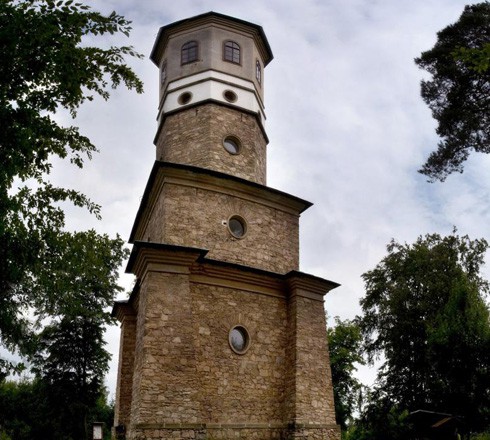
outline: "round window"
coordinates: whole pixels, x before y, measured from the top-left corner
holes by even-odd
[[[233,155],[235,155],[239,154],[241,147],[240,141],[237,138],[233,137],[226,137],[223,142],[224,147],[227,152]]]
[[[248,350],[250,343],[250,338],[248,332],[245,327],[239,325],[232,328],[229,333],[229,342],[230,346],[235,353],[240,354],[244,354]]]
[[[178,98],[178,103],[182,105],[188,104],[191,101],[192,97],[192,93],[188,92],[183,92]]]
[[[242,238],[245,236],[246,232],[246,223],[244,219],[239,216],[232,216],[228,221],[228,227],[231,234],[236,238]]]
[[[224,98],[229,102],[233,102],[237,101],[237,97],[236,93],[231,90],[225,90],[223,93]]]

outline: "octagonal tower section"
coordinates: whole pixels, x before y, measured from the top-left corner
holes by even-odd
[[[266,184],[266,148],[268,140],[264,127],[265,118],[264,103],[264,67],[272,60],[273,56],[262,27],[248,22],[211,12],[161,27],[151,54],[151,60],[160,68],[160,87],[158,115],[158,128],[155,140],[156,160],[193,166],[217,171],[232,175],[264,185]]]

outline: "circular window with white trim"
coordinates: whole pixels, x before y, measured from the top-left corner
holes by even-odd
[[[235,216],[230,217],[227,223],[229,231],[233,237],[237,238],[238,239],[244,238],[246,234],[247,230],[247,225],[245,220],[241,217],[237,215],[233,215]]]
[[[225,90],[223,93],[223,98],[224,96],[225,100],[231,103],[233,103],[237,101],[238,97],[236,93],[231,90]]]
[[[237,155],[240,153],[241,149],[241,143],[239,139],[233,136],[227,136],[223,141],[223,146],[227,152],[233,155]]]
[[[178,96],[178,103],[181,105],[185,105],[189,103],[192,99],[192,93],[188,92],[185,92]]]
[[[232,328],[229,333],[229,344],[232,350],[236,353],[241,355],[246,353],[249,348],[250,344],[250,336],[246,328],[241,325],[237,325]]]

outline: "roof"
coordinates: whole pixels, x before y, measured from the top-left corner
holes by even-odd
[[[431,433],[435,433],[445,431],[454,431],[455,428],[463,428],[465,425],[461,416],[440,412],[425,410],[417,410],[409,414],[409,419],[413,424],[417,431],[426,433],[431,438]]]

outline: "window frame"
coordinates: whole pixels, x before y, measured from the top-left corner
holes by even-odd
[[[260,62],[257,58],[256,62],[255,71],[255,76],[258,83],[260,86],[262,83],[262,67]]]
[[[241,46],[236,41],[230,40],[226,40],[223,44],[223,60],[227,62],[229,62],[233,64],[241,65]],[[227,58],[227,48],[231,51],[231,55],[230,59]],[[235,54],[238,53],[238,61],[235,61]],[[230,44],[232,46],[227,46]]]
[[[181,47],[181,65],[189,64],[195,62],[199,60],[199,42],[196,40],[191,40],[184,43]],[[191,55],[192,54],[195,56],[191,57]]]
[[[247,236],[248,229],[248,225],[247,222],[242,216],[234,214],[228,218],[227,223],[228,232],[232,235],[231,236],[238,240],[241,240]],[[237,221],[240,225],[242,230],[242,234],[236,234],[232,229],[230,226],[230,222],[234,221],[233,220]]]
[[[223,147],[229,154],[233,155],[237,155],[241,153],[242,149],[242,144],[240,140],[236,136],[228,135],[223,139],[222,143]],[[234,151],[226,146],[227,142],[228,142],[236,146],[236,151]]]
[[[241,324],[237,324],[232,327],[229,331],[228,338],[229,345],[233,352],[239,355],[244,355],[249,349],[251,345],[251,338],[250,333],[245,326]],[[241,350],[233,345],[233,339],[232,335],[234,330],[238,331],[244,339],[244,346]]]

